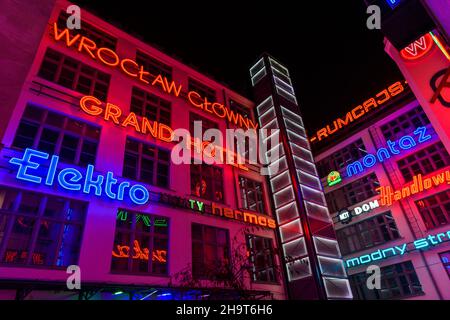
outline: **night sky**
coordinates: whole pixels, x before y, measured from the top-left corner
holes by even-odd
[[[313,132],[351,109],[390,84],[402,78],[401,73],[383,50],[383,37],[379,30],[368,30],[366,26],[367,15],[363,0],[324,1],[315,0],[307,1],[271,1],[270,5],[262,1],[181,1],[125,1],[126,5],[117,5],[113,2],[100,0],[88,1],[81,0],[74,2],[129,33],[136,35],[145,41],[219,81],[247,97],[252,98],[248,69],[262,52],[268,52],[289,69],[308,131]]]

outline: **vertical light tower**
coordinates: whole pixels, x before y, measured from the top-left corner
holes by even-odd
[[[288,69],[266,53],[250,68],[250,74],[260,129],[279,129],[280,142],[278,159],[267,165],[272,202],[278,225],[278,232],[284,268],[287,276],[288,291],[290,299],[351,299],[352,295],[348,279],[324,196],[321,182],[318,176],[295,94],[292,85]]]

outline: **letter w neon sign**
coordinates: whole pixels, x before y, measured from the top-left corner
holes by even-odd
[[[400,51],[401,56],[405,59],[408,60],[414,60],[419,58],[425,55],[431,49],[433,44],[433,40],[430,34],[427,33],[416,40],[412,43],[410,44]]]

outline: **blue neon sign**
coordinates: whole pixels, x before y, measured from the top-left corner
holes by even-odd
[[[75,191],[81,191],[85,194],[93,194],[99,197],[104,194],[110,199],[122,201],[127,196],[134,203],[141,206],[149,201],[149,192],[146,187],[140,184],[132,184],[128,181],[124,181],[118,184],[118,179],[114,178],[113,172],[109,171],[106,174],[106,180],[104,175],[99,174],[95,175],[95,169],[93,165],[88,165],[84,176],[78,169],[72,168],[64,168],[57,173],[57,167],[59,160],[59,156],[55,155],[51,156],[48,169],[41,167],[42,163],[38,162],[40,160],[48,160],[50,155],[47,153],[28,148],[24,151],[23,158],[11,158],[9,163],[18,166],[16,177],[17,179],[38,184],[42,184],[43,178],[46,186],[53,186],[56,178],[58,186],[66,190]]]
[[[404,135],[397,141],[392,142],[391,140],[387,140],[387,144],[388,148],[383,147],[378,149],[376,152],[376,156],[373,154],[368,154],[361,159],[350,164],[346,167],[347,176],[350,177],[365,171],[366,168],[370,168],[374,166],[377,162],[382,162],[392,157],[390,155],[398,155],[407,150],[409,150],[417,145],[429,140],[433,137],[429,134],[427,134],[427,127],[418,127],[414,132],[414,137],[410,135]],[[397,148],[396,143],[399,143]]]
[[[392,8],[390,9],[393,9],[399,5],[402,0],[385,0],[387,4]]]
[[[411,243],[405,243],[399,246],[390,247],[383,249],[379,249],[373,252],[363,255],[352,258],[346,259],[346,267],[349,268],[356,267],[362,265],[367,264],[374,261],[385,259],[397,256],[402,256],[405,254],[415,250],[424,250],[442,243],[450,241],[450,230],[434,235],[429,235],[428,237],[419,239]]]

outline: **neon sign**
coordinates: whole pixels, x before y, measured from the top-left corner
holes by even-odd
[[[433,187],[437,187],[445,183],[450,184],[450,170],[445,170],[447,171],[432,175],[428,178],[424,179],[421,174],[419,174],[413,177],[413,182],[410,184],[405,186],[400,190],[394,190],[389,186],[382,186],[377,188],[376,191],[380,193],[380,201],[382,205],[391,205],[394,201],[398,201],[402,199],[407,198],[415,194],[420,193]]]
[[[450,229],[448,231],[434,235],[429,235],[428,237],[419,239],[411,243],[404,243],[399,246],[395,246],[377,250],[373,252],[367,254],[352,258],[346,260],[346,267],[350,268],[370,263],[379,260],[381,260],[397,256],[402,256],[405,254],[415,250],[423,250],[450,241]]]
[[[428,33],[416,40],[400,51],[400,54],[404,60],[415,60],[420,58],[427,54],[431,49],[433,45],[433,40],[432,36]]]
[[[378,162],[376,161],[382,162],[387,159],[388,159],[393,155],[400,155],[402,150],[408,150],[414,147],[418,144],[425,142],[432,138],[431,135],[427,135],[426,130],[428,129],[425,127],[419,127],[413,132],[416,137],[417,141],[410,135],[405,135],[398,140],[398,145],[401,150],[397,149],[396,148],[396,143],[389,140],[387,140],[387,144],[389,149],[383,147],[378,149],[376,153],[376,156],[372,154],[367,154],[362,160],[356,161],[348,165],[346,169],[348,178],[349,177],[360,173],[366,170],[362,167],[369,168],[374,166]]]
[[[337,171],[331,171],[327,177],[327,183],[329,187],[333,186],[342,182],[342,179],[340,173]]]
[[[392,8],[390,9],[393,9],[399,5],[402,0],[385,0],[387,4]]]
[[[398,81],[378,93],[373,97],[365,101],[353,109],[345,115],[344,119],[340,118],[334,119],[332,126],[328,125],[325,127],[319,130],[310,138],[310,142],[317,142],[329,137],[344,127],[345,127],[381,105],[386,103],[388,101],[393,97],[399,94],[405,90],[404,85],[403,87],[402,82]]]
[[[149,260],[149,248],[143,248],[142,250],[138,240],[133,240],[134,247],[130,251],[130,246],[124,245],[116,245],[117,252],[113,250],[111,255],[116,258],[127,258],[131,255],[131,259],[142,260]],[[167,250],[152,250],[152,261],[157,261],[161,263],[167,263]]]
[[[133,127],[136,132],[144,135],[148,135],[165,142],[173,142],[175,134],[172,128],[156,121],[151,121],[146,117],[137,117],[134,112],[130,112],[125,116],[122,110],[119,106],[110,103],[106,103],[106,107],[102,108],[102,102],[98,99],[92,96],[85,96],[80,99],[80,107],[82,111],[91,116],[100,116],[106,121],[111,121],[115,124],[125,128],[129,126]],[[240,155],[216,144],[212,145],[211,142],[203,141],[191,137],[191,142],[187,144],[187,149],[191,150],[191,146],[195,146],[194,150],[198,153],[203,154],[208,157],[214,157],[217,151],[220,158],[221,163],[225,163],[224,159],[232,158],[236,161],[227,161],[230,165],[246,171],[250,170],[242,163]]]
[[[99,197],[105,194],[108,198],[121,201],[127,195],[132,202],[138,205],[144,205],[149,199],[149,192],[143,185],[137,184],[132,184],[127,181],[123,181],[115,188],[118,181],[114,176],[113,172],[109,171],[105,175],[97,174],[94,178],[94,173],[95,169],[93,165],[88,165],[84,176],[78,169],[72,168],[64,168],[57,173],[57,167],[59,160],[58,156],[52,154],[48,168],[46,170],[40,163],[32,161],[32,157],[45,160],[49,159],[49,154],[47,153],[27,148],[24,153],[22,158],[11,158],[9,163],[18,166],[16,177],[17,179],[41,185],[44,179],[45,185],[50,186],[57,185],[65,190],[74,191],[80,191],[86,194],[92,194]],[[29,173],[31,169],[35,173]]]
[[[71,37],[69,29],[66,28],[60,32],[56,22],[53,25],[53,36],[56,41],[64,41],[67,47],[73,47],[79,52],[83,52],[93,59],[99,61],[108,67],[117,68],[128,76],[136,79],[142,83],[161,88],[166,93],[174,96],[179,97],[183,86],[167,79],[161,75],[157,75],[151,83],[144,78],[150,76],[150,72],[144,70],[144,66],[140,65],[135,61],[127,58],[121,59],[114,50],[104,47],[98,48],[97,43],[87,37],[78,34]],[[187,101],[193,106],[222,119],[226,119],[228,122],[247,129],[258,129],[258,123],[254,123],[251,119],[233,111],[228,107],[222,104],[216,102],[212,103],[195,91],[189,91],[187,95]],[[79,41],[78,46],[73,46]]]
[[[380,205],[378,201],[379,200],[375,200],[369,202],[356,207],[351,211],[347,210],[349,209],[344,209],[339,212],[338,217],[338,222],[340,222],[344,224],[346,224],[350,222],[353,216],[357,216],[363,213],[366,213],[371,211],[381,206]]]

